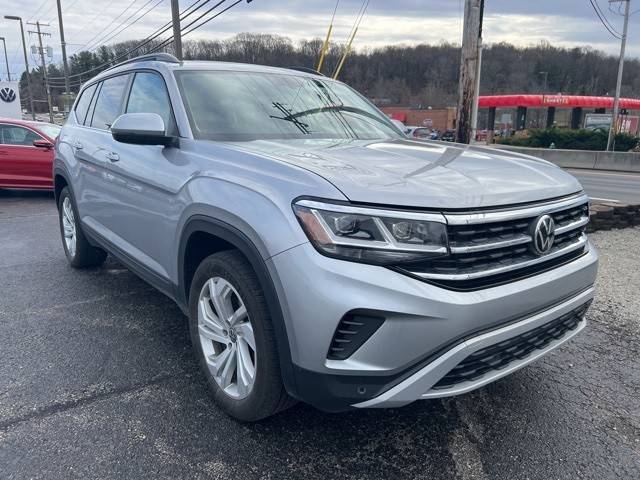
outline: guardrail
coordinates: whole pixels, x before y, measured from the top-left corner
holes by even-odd
[[[517,147],[506,145],[494,144],[493,147],[512,151],[542,158],[559,166],[567,168],[577,168],[631,172],[636,172],[640,173],[640,153],[591,151],[585,150],[545,149],[539,148]]]

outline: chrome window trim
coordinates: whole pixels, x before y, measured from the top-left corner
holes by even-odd
[[[480,212],[463,214],[449,213],[443,213],[446,220],[449,225],[464,225],[479,224],[499,222],[535,217],[544,214],[552,213],[588,203],[589,198],[584,192],[578,195],[559,201],[532,206],[499,211]]]
[[[517,270],[559,257],[566,254],[584,247],[588,246],[587,236],[583,233],[578,239],[578,241],[572,243],[549,254],[541,256],[537,258],[500,267],[464,274],[445,274],[418,272],[407,271],[410,273],[423,279],[440,280],[460,281],[471,280],[499,274]]]

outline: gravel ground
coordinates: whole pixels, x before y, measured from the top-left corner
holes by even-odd
[[[540,361],[476,392],[452,399],[420,402],[401,409],[357,411],[332,416],[301,404],[265,422],[251,425],[239,424],[220,413],[212,403],[191,354],[186,321],[175,305],[111,259],[98,270],[74,271],[68,267],[61,248],[54,205],[49,194],[0,192],[0,477],[4,479],[49,478],[237,478],[458,479],[639,479],[640,471],[640,228],[592,234],[602,256],[597,298],[589,314],[590,324],[581,335]]]

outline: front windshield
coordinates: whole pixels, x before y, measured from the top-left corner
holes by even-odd
[[[245,141],[261,139],[295,139],[310,138],[333,139],[381,139],[398,138],[402,135],[391,122],[365,99],[344,84],[327,79],[291,74],[199,70],[175,72],[195,139],[202,139],[232,141]]]

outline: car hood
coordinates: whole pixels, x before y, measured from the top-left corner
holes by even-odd
[[[268,141],[264,140],[236,143],[234,147],[303,168],[324,177],[353,202],[436,209],[463,209],[500,206],[539,201],[571,194],[582,190],[580,183],[572,176],[550,163],[543,160],[502,150],[437,142],[427,142],[407,140],[372,141],[352,140],[347,141],[305,140]]]

